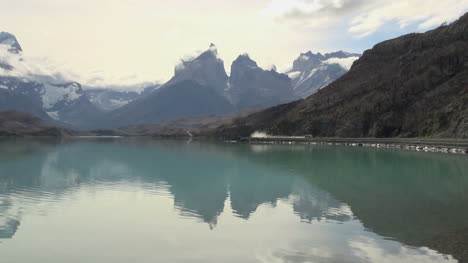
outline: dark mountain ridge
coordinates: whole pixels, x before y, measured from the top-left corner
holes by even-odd
[[[443,26],[425,33],[413,33],[380,43],[365,52],[359,60],[355,61],[349,72],[328,86],[306,99],[268,109],[245,118],[239,119],[232,124],[218,129],[215,134],[228,137],[248,136],[255,131],[264,131],[270,134],[283,135],[310,135],[324,137],[418,137],[428,136],[466,138],[468,130],[468,13],[448,26]]]
[[[113,127],[115,128],[133,124],[158,123],[184,118],[221,114],[225,114],[233,110],[232,105],[223,97],[216,92],[214,88],[200,85],[198,82],[191,80],[185,80],[169,86],[162,87],[146,97],[137,100],[121,108],[109,113],[109,118],[104,125],[108,127]]]
[[[55,127],[50,125],[46,122],[30,114],[22,112],[16,111],[0,111],[0,137],[6,136],[15,137],[27,137],[31,136],[50,137],[66,137],[78,135],[78,133],[74,131],[67,129]]]
[[[235,105],[238,109],[243,109],[255,106],[266,107],[273,106],[291,101],[298,98],[294,96],[290,80],[287,75],[276,72],[276,70],[265,70],[259,67],[256,62],[251,59],[247,54],[239,56],[232,64],[231,69],[231,74],[229,80],[229,87],[226,91],[226,95],[234,106]]]

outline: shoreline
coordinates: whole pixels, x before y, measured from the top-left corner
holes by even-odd
[[[397,149],[424,152],[432,152],[458,154],[468,155],[468,140],[464,139],[433,139],[411,138],[316,138],[298,137],[276,136],[271,137],[249,138],[242,138],[239,140],[229,140],[225,142],[236,143],[263,144],[296,144],[319,145],[340,145],[354,147],[365,147],[378,148]]]
[[[405,150],[423,152],[429,152],[468,155],[468,139],[437,139],[415,138],[312,138],[301,136],[270,136],[266,137],[245,137],[238,139],[233,139],[211,138],[228,143],[265,144],[290,144],[313,145],[333,145],[355,147],[361,147]],[[81,139],[112,139],[135,138],[170,139],[188,139],[197,140],[203,138],[209,138],[211,137],[197,136],[190,137],[182,136],[170,136],[166,137],[150,136],[119,136],[82,135],[78,136],[0,136],[0,139],[17,138],[23,138],[32,139],[36,138],[49,139],[66,139],[70,140]]]

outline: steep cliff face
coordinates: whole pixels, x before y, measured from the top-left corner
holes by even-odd
[[[223,95],[226,88],[227,87],[228,77],[224,67],[224,62],[219,58],[217,49],[215,45],[211,44],[208,50],[204,52],[197,57],[186,61],[182,61],[179,65],[175,67],[173,78],[167,82],[164,86],[171,86],[187,80],[194,81],[202,86],[209,87],[217,92],[218,94]]]
[[[121,127],[129,125],[148,123],[159,123],[182,118],[195,117],[203,115],[216,115],[228,113],[233,110],[233,105],[225,98],[225,90],[227,89],[228,77],[224,68],[224,62],[218,58],[217,50],[215,45],[211,44],[208,50],[205,51],[195,58],[185,61],[175,67],[175,72],[173,77],[166,83],[156,90],[144,97],[135,100],[122,107],[108,113],[105,119],[100,123],[101,127]]]
[[[264,70],[258,66],[256,62],[252,60],[249,56],[245,54],[238,57],[233,63],[231,67],[231,75],[229,81],[229,87],[226,91],[226,95],[235,106],[239,109],[254,107],[267,107],[289,102],[298,98],[294,96],[290,80],[287,75],[278,73],[274,70]]]
[[[411,34],[383,42],[366,51],[360,59],[355,62],[349,72],[333,83],[306,99],[289,104],[278,106],[236,121],[233,125],[225,126],[217,130],[218,134],[234,136],[245,136],[256,130],[262,130],[273,134],[294,135],[311,134],[315,136],[364,137],[392,137],[397,136],[410,137],[421,136],[464,137],[468,136],[468,13],[449,26],[443,26],[422,34]]]

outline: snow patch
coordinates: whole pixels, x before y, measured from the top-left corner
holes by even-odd
[[[10,88],[6,87],[8,86],[0,85],[0,89],[7,89],[7,90]]]
[[[68,104],[81,97],[81,94],[78,93],[79,89],[78,85],[74,83],[65,87],[61,86],[56,86],[48,84],[44,84],[44,92],[42,97],[43,107],[47,109],[52,109],[58,102],[64,101]]]
[[[56,120],[60,120],[59,116],[58,111],[55,111],[51,112],[47,112],[48,115],[52,118]]]
[[[290,79],[295,79],[301,75],[301,72],[299,71],[293,71],[295,72],[291,72],[287,73],[287,74]]]
[[[311,78],[316,73],[318,69],[316,68],[317,69],[313,69],[306,78],[307,79]],[[323,70],[323,68],[318,68],[321,70]]]
[[[119,99],[110,99],[110,103],[112,104],[120,107],[128,104],[131,101]]]
[[[302,75],[300,80],[297,83],[294,88],[297,88],[298,87],[303,83],[309,79],[313,76],[314,76],[317,71],[319,70],[323,70],[323,68],[321,67],[317,68],[315,68],[311,71],[310,72],[307,76],[308,77],[304,77],[304,75]]]
[[[355,60],[359,59],[358,55],[354,57],[342,58],[331,58],[325,61],[324,62],[324,63],[329,64],[336,64],[340,65],[343,69],[348,70],[350,69],[352,65]]]

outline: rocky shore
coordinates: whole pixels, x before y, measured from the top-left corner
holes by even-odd
[[[384,138],[319,138],[297,137],[273,136],[268,137],[254,138],[242,138],[238,140],[231,140],[227,142],[234,143],[267,144],[298,144],[321,145],[339,145],[355,147],[368,147],[379,148],[398,149],[423,152],[433,152],[457,154],[468,154],[468,140],[462,139],[417,139],[395,138],[388,139]]]

